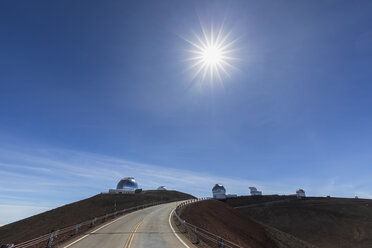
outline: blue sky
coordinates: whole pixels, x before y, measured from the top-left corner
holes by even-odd
[[[372,141],[371,86],[372,70],[372,1],[149,1],[1,1],[0,6],[0,194],[0,225],[58,206],[87,197],[114,187],[121,177],[134,176],[143,188],[150,189],[162,185],[199,196],[208,196],[214,183],[223,183],[230,193],[248,194],[248,186],[255,186],[267,193],[290,194],[300,187],[311,195],[323,195],[372,197],[371,183]],[[190,45],[186,40],[201,32],[201,27],[219,26],[223,24],[236,40],[235,69],[221,82],[206,82],[192,79],[187,61]]]

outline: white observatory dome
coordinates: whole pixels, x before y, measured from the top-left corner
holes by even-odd
[[[221,193],[225,194],[226,192],[226,191],[223,185],[221,184],[215,184],[215,185],[212,190],[213,193]]]
[[[222,184],[217,184],[213,187],[212,191],[213,195],[213,198],[218,199],[226,199],[226,190]]]
[[[156,189],[159,190],[166,190],[168,189],[164,186],[160,186]]]
[[[258,191],[256,187],[249,187],[251,195],[254,196],[258,195],[262,195],[262,191]]]
[[[305,191],[302,189],[298,189],[296,192],[297,197],[299,198],[306,197]]]
[[[138,189],[138,185],[136,181],[133,177],[127,177],[122,179],[121,179],[117,185],[117,190],[132,191],[136,191],[134,190]]]

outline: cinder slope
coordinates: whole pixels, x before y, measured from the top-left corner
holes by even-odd
[[[181,217],[191,224],[198,226],[235,243],[243,247],[252,248],[280,248],[284,247],[291,248],[298,248],[313,247],[305,243],[292,236],[279,231],[273,228],[269,228],[254,221],[228,205],[222,202],[213,200],[199,202],[189,205],[182,209]]]
[[[175,191],[152,191],[144,191],[135,195],[115,194],[101,194],[42,213],[13,223],[0,227],[0,244],[7,243],[16,243],[30,239],[48,233],[53,229],[54,230],[73,225],[105,214],[114,212],[114,204],[116,200],[117,211],[118,210],[129,208],[145,204],[154,202],[175,200],[182,199],[190,199],[194,198],[193,196],[183,193]]]
[[[362,248],[372,247],[372,200],[358,199],[332,198],[311,198],[297,199],[292,197],[268,196],[260,197],[240,197],[236,199],[230,199],[226,202],[236,207],[239,212],[260,222],[280,230],[322,248],[341,248],[345,247]]]

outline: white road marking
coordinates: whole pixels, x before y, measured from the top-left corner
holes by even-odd
[[[173,209],[170,214],[169,217],[169,224],[172,230],[172,231],[178,239],[186,248],[190,248],[179,236],[175,231],[173,227],[172,226],[171,221],[171,217],[175,209]]]
[[[134,212],[128,214],[121,217],[106,224],[91,232],[87,234],[73,242],[63,247],[63,248],[67,248],[78,242],[87,237],[91,234],[96,232],[109,225],[117,221],[134,213],[138,211],[134,211]]]

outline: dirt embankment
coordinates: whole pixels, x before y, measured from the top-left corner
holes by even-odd
[[[306,241],[321,248],[368,248],[372,247],[372,200],[360,199],[330,198],[312,197],[299,199],[282,196],[274,196],[251,197],[247,196],[234,199],[229,199],[227,203],[235,207],[241,213],[248,217]]]
[[[195,203],[184,207],[181,212],[181,218],[185,219],[187,222],[199,227],[235,243],[243,247],[252,248],[306,248],[311,246],[292,236],[279,231],[273,228],[267,227],[258,223],[226,204],[216,200],[208,200]]]
[[[135,195],[117,194],[101,194],[42,213],[13,223],[0,227],[0,244],[11,243],[18,243],[48,233],[52,230],[56,230],[98,217],[115,211],[115,201],[117,210],[125,209],[145,204],[162,201],[167,201],[181,199],[190,199],[194,198],[193,196],[183,193],[175,191],[159,191],[153,190],[151,191],[144,191]]]

